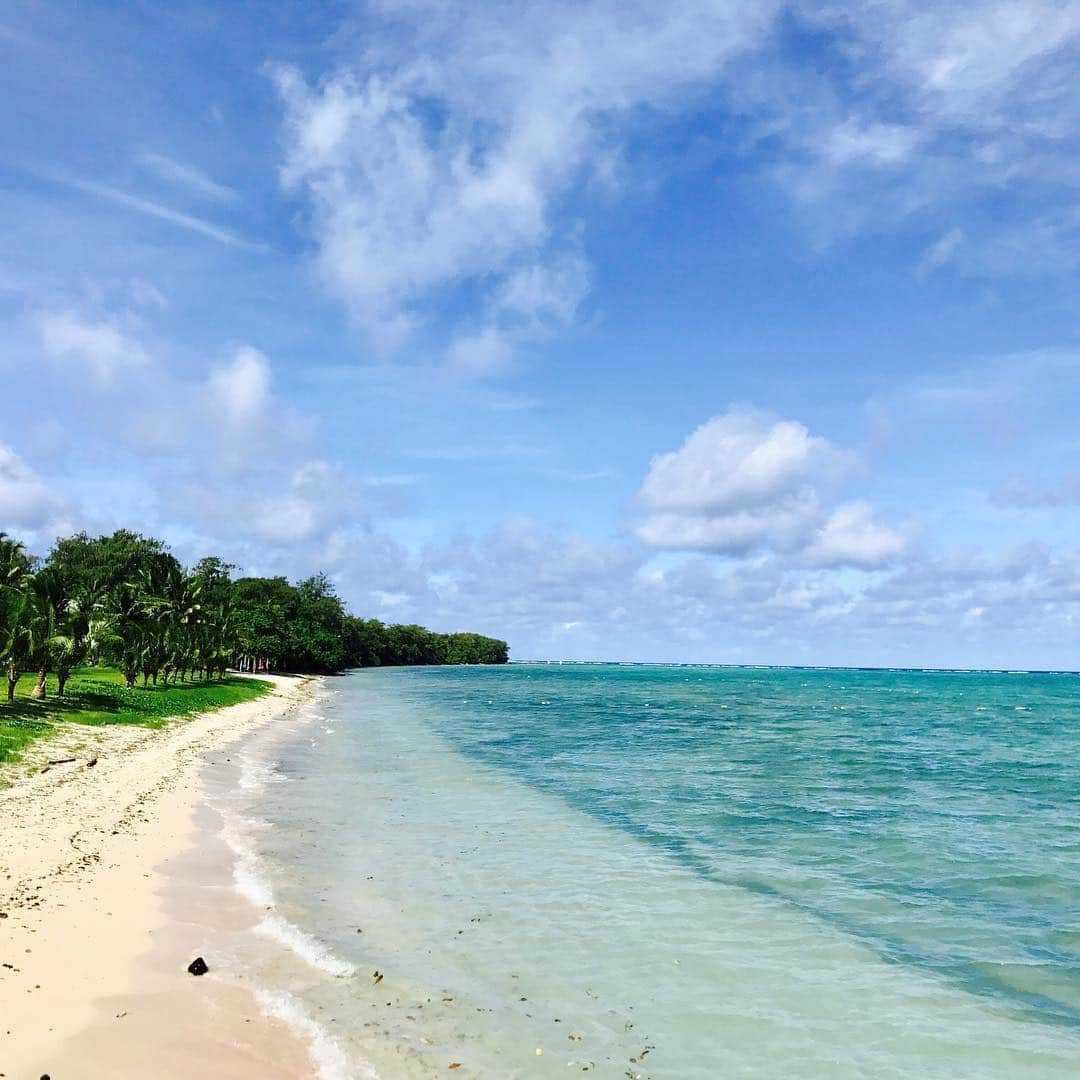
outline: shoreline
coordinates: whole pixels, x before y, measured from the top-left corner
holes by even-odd
[[[320,684],[312,679],[269,675],[275,689],[256,700],[196,715],[157,730],[121,726],[84,729],[69,736],[81,744],[78,761],[19,777],[0,797],[0,1078],[36,1078],[46,1074],[65,1078],[149,1075],[165,1078],[220,1076],[283,1078],[315,1074],[309,1043],[292,1025],[266,1015],[249,987],[214,974],[194,979],[185,968],[217,931],[249,931],[255,909],[231,890],[231,860],[209,843],[206,773],[235,741],[309,702]],[[59,738],[44,752],[58,758]]]

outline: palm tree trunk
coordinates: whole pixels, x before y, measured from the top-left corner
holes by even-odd
[[[47,669],[44,668],[39,671],[37,682],[31,692],[31,697],[35,699],[46,699],[46,691]]]
[[[63,669],[57,669],[57,696],[63,697],[66,683],[68,678],[68,672]]]

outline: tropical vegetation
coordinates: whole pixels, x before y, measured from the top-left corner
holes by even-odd
[[[110,535],[91,537],[84,532],[58,540],[45,558],[32,557],[18,540],[0,532],[0,661],[6,673],[8,702],[13,702],[20,679],[28,673],[34,680],[31,698],[45,699],[52,674],[57,694],[63,697],[71,672],[81,665],[111,665],[120,672],[126,689],[224,678],[228,667],[327,674],[352,667],[384,665],[506,663],[509,649],[504,641],[470,633],[436,633],[415,625],[387,625],[348,614],[329,579],[321,573],[293,585],[285,578],[233,577],[235,567],[212,555],[186,569],[162,541],[121,529]]]

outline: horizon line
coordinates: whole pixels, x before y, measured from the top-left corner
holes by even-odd
[[[883,671],[917,673],[990,674],[1022,675],[1027,674],[1066,675],[1080,676],[1080,669],[1042,669],[983,667],[952,667],[873,665],[741,663],[730,662],[656,661],[559,659],[531,658],[527,659],[509,659],[508,665],[515,664],[613,666],[645,666],[783,670]]]

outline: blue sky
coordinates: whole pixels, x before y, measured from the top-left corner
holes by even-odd
[[[166,537],[184,559],[219,551],[249,572],[300,575],[326,568],[357,614],[505,635],[517,656],[752,662],[1079,667],[1080,369],[1077,67],[1080,9],[1050,2],[784,4],[490,3],[68,5],[14,2],[0,14],[0,314],[1,318],[0,525],[43,552],[58,532],[131,526]]]

